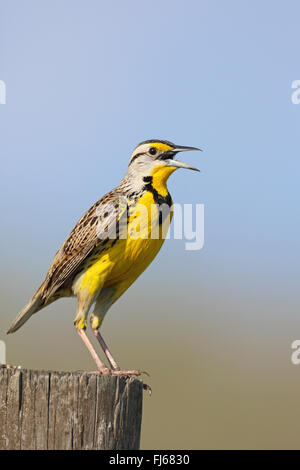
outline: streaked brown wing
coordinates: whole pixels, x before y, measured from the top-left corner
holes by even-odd
[[[75,226],[70,234],[56,255],[47,273],[43,295],[46,302],[55,292],[79,270],[81,266],[94,249],[105,245],[105,241],[109,238],[113,238],[116,233],[116,221],[120,219],[127,207],[122,197],[120,200],[120,194],[115,191],[109,193],[96,203],[86,212]]]

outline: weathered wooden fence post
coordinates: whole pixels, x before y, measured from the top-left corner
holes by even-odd
[[[85,372],[69,372],[37,371],[14,368],[8,368],[1,366],[0,371],[0,449],[115,449],[120,450],[131,449],[139,449],[142,412],[143,382],[135,378],[111,376],[102,376],[95,373]]]

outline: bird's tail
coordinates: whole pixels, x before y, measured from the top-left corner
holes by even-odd
[[[7,334],[13,333],[19,329],[31,316],[42,308],[44,303],[42,299],[42,285],[28,303],[19,314],[12,324],[7,332]]]

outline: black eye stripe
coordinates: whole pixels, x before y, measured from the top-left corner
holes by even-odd
[[[159,160],[162,160],[171,159],[175,156],[175,152],[171,150],[167,151],[166,151],[156,158]],[[137,153],[132,159],[129,165],[131,165],[134,160],[143,155],[147,155],[147,152],[139,152],[141,153]],[[157,149],[154,149],[154,147],[151,147],[156,151],[155,154],[157,151]],[[150,152],[151,148],[149,151]],[[152,155],[154,155],[153,153]]]
[[[130,163],[130,165],[131,165],[133,161],[137,158],[142,155],[145,155],[145,152],[141,152],[137,154],[132,158],[132,159]]]

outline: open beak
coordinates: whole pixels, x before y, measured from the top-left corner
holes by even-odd
[[[196,171],[200,171],[200,170],[187,164],[187,163],[177,160],[169,159],[168,162],[168,166],[172,166],[178,168],[183,168],[192,170]],[[201,151],[201,149],[194,147],[180,146],[178,146],[172,150],[172,153],[175,155],[180,152],[187,151]]]

